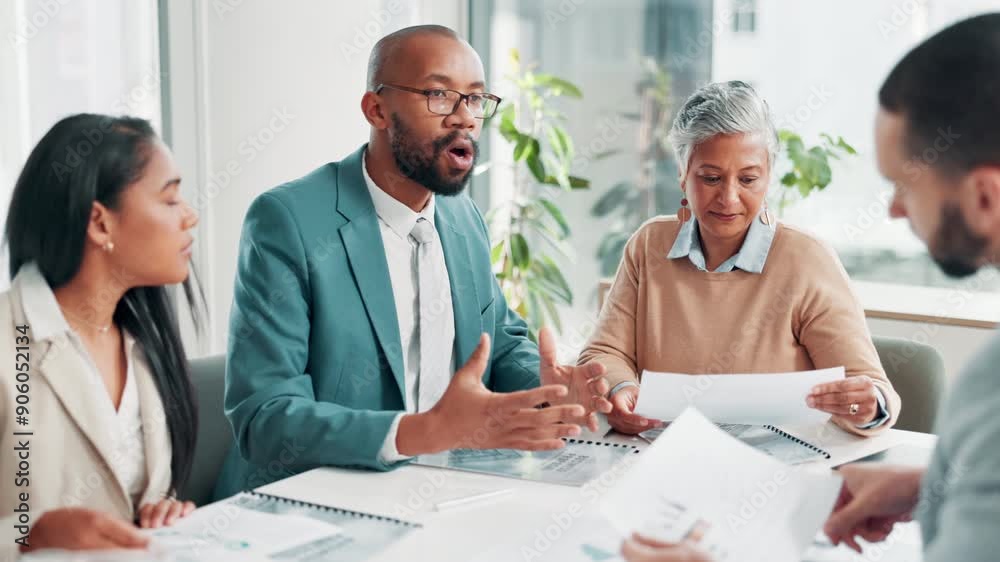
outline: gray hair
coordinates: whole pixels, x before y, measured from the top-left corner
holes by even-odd
[[[779,147],[777,131],[767,104],[748,83],[740,81],[730,81],[708,84],[698,90],[688,98],[676,116],[668,138],[673,148],[682,177],[686,175],[692,153],[698,145],[720,134],[761,134],[766,142],[769,156],[769,165],[773,166]]]

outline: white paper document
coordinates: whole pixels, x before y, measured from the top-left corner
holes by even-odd
[[[622,537],[634,531],[667,542],[694,540],[718,562],[735,561],[798,562],[831,511],[841,485],[841,479],[826,469],[803,470],[786,465],[729,435],[692,408],[678,417],[650,447],[646,449],[626,475],[601,500],[601,511]]]
[[[171,526],[143,531],[151,535],[151,551],[169,553],[172,560],[210,560],[214,562],[225,560],[265,560],[278,559],[291,561],[316,559],[310,554],[321,544],[339,540],[342,529],[336,525],[301,515],[268,513],[240,507],[228,502],[220,502],[198,509],[187,517],[179,519]]]
[[[795,423],[822,424],[831,418],[830,414],[808,407],[805,400],[813,387],[818,384],[844,380],[844,367],[826,369],[791,373],[716,375],[692,375],[644,371],[635,412],[648,418],[669,421],[675,420],[687,407],[695,407],[712,422],[729,424],[772,425]]]

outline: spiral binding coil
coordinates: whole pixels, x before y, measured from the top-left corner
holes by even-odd
[[[422,528],[423,525],[402,520],[390,517],[355,511],[330,506],[326,506],[308,502],[253,491],[249,491],[248,494],[263,499],[281,502],[297,506],[302,506],[307,507],[321,511],[329,511],[350,516],[356,518],[373,520],[391,523],[407,527],[418,528]]]
[[[596,441],[570,438],[564,438],[565,442],[573,444],[579,444],[594,445],[617,448],[631,448],[635,453],[640,452],[638,448],[632,445],[626,444],[612,443],[600,441]]]
[[[784,431],[777,427],[772,425],[764,425],[763,427],[778,434],[783,437],[803,446],[823,456],[828,460],[832,458],[831,454],[823,449],[812,444]]]

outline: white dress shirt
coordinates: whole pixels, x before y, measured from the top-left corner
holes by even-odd
[[[133,372],[135,341],[133,337],[123,330],[126,364],[126,379],[119,407],[116,409],[107,391],[102,377],[82,340],[71,328],[66,320],[50,287],[36,267],[32,264],[33,271],[27,276],[22,298],[22,307],[32,323],[32,328],[36,341],[46,340],[65,333],[89,366],[88,372],[81,373],[80,391],[90,394],[89,402],[105,416],[109,427],[113,428],[113,455],[110,468],[124,485],[134,505],[139,502],[148,484],[148,474],[146,465],[145,444],[138,391]]]
[[[434,219],[435,200],[433,193],[425,208],[418,213],[386,193],[371,179],[366,166],[366,155],[362,156],[363,175],[372,199],[378,219],[392,286],[403,356],[404,379],[406,392],[404,397],[406,413],[416,412],[417,390],[420,372],[420,359],[419,338],[415,337],[419,328],[418,272],[416,260],[417,243],[409,236],[419,218],[424,218],[436,226]],[[400,413],[393,421],[379,454],[384,462],[396,462],[410,458],[399,453],[395,443],[400,421],[404,413]],[[454,334],[454,314],[444,314],[442,320],[452,325],[450,333]],[[452,341],[450,363],[452,375],[455,367],[454,345]],[[450,295],[450,285],[444,289]],[[441,245],[436,245],[438,252]]]

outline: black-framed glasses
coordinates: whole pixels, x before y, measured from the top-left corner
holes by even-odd
[[[377,94],[384,88],[389,88],[424,95],[427,100],[428,110],[438,115],[449,116],[458,110],[459,104],[465,101],[467,106],[476,119],[487,119],[493,116],[502,99],[492,94],[486,93],[475,93],[465,94],[451,89],[420,89],[397,85],[384,83],[378,85],[374,90]]]

